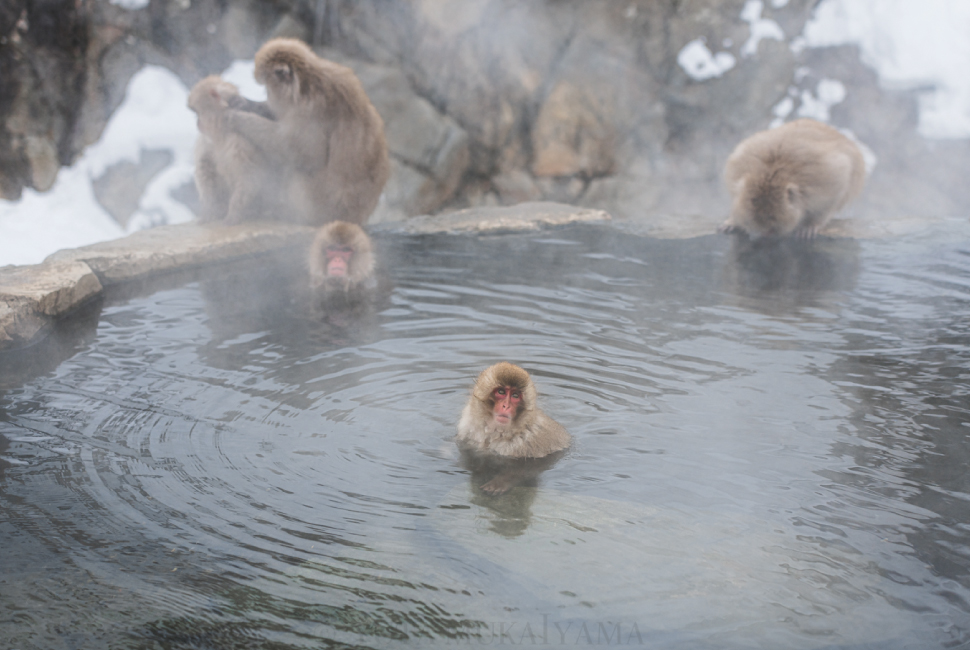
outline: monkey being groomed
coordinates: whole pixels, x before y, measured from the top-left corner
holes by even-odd
[[[273,119],[265,105],[240,97],[237,86],[214,75],[200,80],[192,89],[188,98],[188,107],[197,114],[197,123],[200,134],[195,147],[195,181],[201,203],[200,220],[205,221],[224,220],[228,223],[239,223],[245,220],[260,218],[266,211],[275,184],[265,158],[257,148],[245,138],[227,129],[226,117],[230,109],[248,111],[263,115],[265,119]]]
[[[339,220],[362,225],[374,210],[390,172],[383,122],[353,71],[346,67],[319,57],[304,43],[296,39],[276,38],[265,43],[255,55],[255,78],[266,87],[268,107],[275,119],[245,110],[230,110],[226,122],[228,128],[254,146],[278,175],[285,220],[313,225]]]
[[[501,362],[486,369],[479,374],[459,421],[457,439],[463,450],[477,454],[498,456],[510,459],[536,459],[545,457],[568,448],[571,442],[570,435],[562,426],[544,413],[537,405],[537,392],[529,374],[522,368],[507,362]],[[486,491],[495,493],[504,492],[517,482],[514,468],[508,476],[499,475],[481,488]]]
[[[859,147],[850,139],[831,126],[809,119],[800,119],[781,126],[754,134],[741,142],[728,158],[725,168],[725,182],[732,196],[731,216],[721,226],[722,231],[742,230],[754,237],[792,235],[811,238],[840,210],[861,192],[866,176],[865,163]]]

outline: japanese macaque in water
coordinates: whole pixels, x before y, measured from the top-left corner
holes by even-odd
[[[315,290],[326,292],[350,292],[367,287],[373,280],[375,262],[371,240],[361,227],[355,224],[341,221],[335,221],[324,225],[319,230],[311,246],[309,261],[311,287]]]
[[[854,142],[834,128],[815,120],[800,119],[775,128],[757,133],[742,141],[727,159],[724,178],[733,200],[731,215],[722,226],[723,231],[742,230],[755,237],[770,235],[812,237],[841,209],[862,191],[866,175],[864,159],[859,148]]]
[[[567,448],[572,439],[563,427],[545,414],[537,405],[537,392],[529,374],[520,367],[504,361],[481,371],[461,415],[457,436],[459,443],[476,452],[514,458],[540,458]]]
[[[264,158],[252,143],[226,128],[226,117],[230,108],[272,116],[264,106],[241,97],[236,86],[216,76],[209,76],[199,81],[189,94],[188,105],[196,114],[200,134],[195,147],[195,180],[202,206],[200,217],[202,221],[224,220],[230,224],[260,217],[270,188],[268,177],[269,171]]]
[[[253,144],[282,175],[282,190],[290,220],[315,225],[337,220],[363,224],[374,210],[390,172],[383,122],[353,71],[346,67],[319,57],[304,43],[296,39],[276,38],[265,43],[255,55],[255,78],[267,88],[268,105],[276,119],[268,119],[255,113],[233,110],[227,122],[230,128]]]

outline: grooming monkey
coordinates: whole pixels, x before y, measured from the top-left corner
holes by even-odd
[[[326,224],[319,229],[311,246],[309,258],[310,281],[312,289],[325,292],[349,292],[364,288],[372,282],[375,264],[372,241],[359,225],[341,221],[335,221]]]
[[[528,373],[520,367],[507,362],[501,362],[482,371],[478,377],[462,413],[458,426],[458,441],[475,452],[515,458],[540,458],[567,448],[572,440],[563,427],[545,414],[537,405],[537,391]]]
[[[832,216],[860,193],[865,181],[865,163],[859,147],[835,128],[811,119],[800,119],[775,128],[757,133],[742,141],[727,159],[724,178],[732,197],[732,214],[721,227],[721,231],[742,230],[755,237],[768,235],[814,237]]]
[[[231,107],[272,116],[264,106],[241,97],[236,86],[214,75],[200,80],[192,89],[188,98],[188,107],[197,114],[197,122],[200,133],[195,150],[195,181],[202,204],[201,221],[224,220],[229,223],[239,223],[248,219],[258,218],[270,188],[268,177],[270,171],[263,156],[251,142],[226,128],[226,117]]]
[[[349,68],[318,57],[305,43],[295,39],[277,38],[266,42],[255,55],[255,78],[267,88],[267,104],[276,120],[234,109],[227,120],[228,127],[251,143],[281,175],[283,197],[294,221],[314,225],[337,220],[363,224],[374,210],[390,172],[383,122],[354,73]]]

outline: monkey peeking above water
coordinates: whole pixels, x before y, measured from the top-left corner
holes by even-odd
[[[501,362],[482,371],[476,381],[459,421],[457,438],[460,444],[476,452],[514,458],[540,458],[569,447],[572,438],[563,427],[544,413],[537,405],[537,391],[528,373],[520,367],[507,362]]]
[[[324,294],[347,293],[366,288],[373,284],[375,261],[371,239],[359,225],[340,221],[335,221],[326,224],[318,230],[311,247],[308,261],[311,288]]]

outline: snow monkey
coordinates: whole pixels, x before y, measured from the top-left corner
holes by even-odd
[[[276,117],[275,121],[251,112],[232,110],[227,121],[229,128],[251,142],[281,174],[283,196],[292,221],[314,225],[336,220],[363,224],[374,210],[390,172],[383,122],[352,69],[318,57],[307,44],[295,39],[277,38],[266,42],[255,55],[255,79],[266,87],[268,107]]]
[[[188,107],[197,114],[197,123],[200,134],[195,147],[195,181],[202,204],[201,221],[224,220],[229,223],[239,223],[245,220],[260,217],[265,196],[270,186],[267,177],[269,171],[264,158],[252,143],[226,128],[226,117],[231,106],[241,110],[258,111],[267,116],[272,116],[261,104],[241,98],[235,85],[214,75],[200,80],[193,88],[188,97]]]
[[[756,133],[739,143],[727,160],[724,177],[733,200],[731,215],[721,227],[722,231],[743,230],[755,237],[766,235],[813,237],[833,215],[861,192],[866,176],[864,159],[858,145],[833,127],[810,119],[799,119],[776,128]]]
[[[319,229],[311,246],[309,261],[311,287],[316,290],[327,292],[339,291],[348,292],[365,287],[373,278],[375,262],[370,238],[359,225],[341,221],[335,221],[326,224]]]
[[[501,362],[482,371],[476,381],[459,420],[457,438],[459,443],[476,452],[514,458],[540,458],[567,448],[572,440],[563,427],[545,414],[537,405],[537,391],[528,373],[520,367],[507,362]]]

